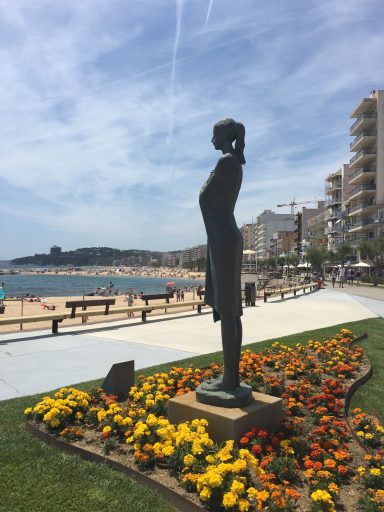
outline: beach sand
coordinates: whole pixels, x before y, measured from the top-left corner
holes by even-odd
[[[22,275],[34,275],[38,274],[55,275],[76,275],[80,276],[87,275],[112,276],[122,276],[127,275],[136,276],[155,277],[169,279],[188,279],[192,280],[205,278],[205,272],[198,272],[192,271],[178,267],[161,267],[157,268],[143,267],[102,267],[104,268],[73,270],[75,269],[65,270],[51,269],[37,270],[33,269],[29,270],[24,269],[16,272]]]
[[[73,300],[82,300],[81,296],[73,297],[45,297],[46,304],[55,305],[55,311],[51,311],[47,309],[43,309],[42,303],[36,302],[29,302],[18,300],[4,300],[6,306],[5,311],[0,318],[34,315],[41,315],[53,313],[70,312],[70,309],[65,307],[66,301]],[[90,317],[86,325],[109,322],[125,319],[127,319],[127,313],[121,314],[114,314],[110,316],[103,315]],[[23,324],[22,330],[27,331],[51,329],[51,320],[29,323]],[[74,319],[65,319],[59,326],[65,327],[76,326],[82,327],[82,318],[76,318]],[[20,324],[6,325],[0,327],[0,334],[15,332],[20,332]],[[116,299],[115,306],[111,306],[110,311],[115,307],[126,307],[128,302],[124,301],[125,295],[110,297]],[[168,312],[174,314],[192,310],[190,306],[174,309],[168,309]],[[198,297],[192,292],[186,292],[184,301],[198,300]],[[155,316],[167,314],[162,310],[156,310],[151,313],[147,313],[147,316]],[[134,300],[134,306],[145,305],[145,302],[139,298]],[[151,301],[150,304],[164,304],[166,308],[165,299]],[[141,312],[136,312],[134,318],[141,319]],[[176,302],[176,297],[170,300],[171,303]],[[92,297],[86,297],[86,299],[92,299]],[[103,307],[97,306],[98,310]]]

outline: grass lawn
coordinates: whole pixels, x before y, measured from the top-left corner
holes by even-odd
[[[43,395],[36,395],[0,402],[0,512],[112,512],[120,511],[150,512],[169,512],[173,510],[162,498],[124,475],[115,472],[104,466],[85,462],[76,456],[64,454],[47,446],[30,435],[25,430],[24,408],[35,404]],[[384,320],[380,319],[370,319],[297,334],[277,339],[288,345],[315,339],[331,337],[343,327],[350,328],[357,336],[367,332],[369,338],[361,343],[372,363],[374,372],[372,379],[355,394],[351,407],[362,407],[366,412],[377,413],[384,417]],[[221,353],[215,353],[142,370],[136,373],[146,375],[160,371],[166,371],[172,366],[188,366],[199,367],[208,366],[212,361],[221,362]],[[270,345],[274,339],[245,346],[256,352]],[[88,390],[101,384],[101,380],[74,385],[80,389]]]

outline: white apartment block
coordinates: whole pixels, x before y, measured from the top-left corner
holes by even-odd
[[[346,234],[347,228],[345,222],[345,210],[344,205],[349,196],[350,188],[349,181],[351,172],[348,164],[345,164],[339,169],[327,176],[325,183],[326,204],[327,212],[325,216],[327,223],[325,230],[327,236],[328,242],[327,246],[328,250],[336,251],[339,245],[345,243]]]
[[[180,266],[186,265],[199,260],[206,259],[207,255],[207,244],[200,244],[200,245],[184,249],[181,253],[180,262]]]
[[[352,247],[356,247],[363,240],[373,239],[384,233],[384,94],[384,90],[373,90],[369,98],[363,98],[350,116],[356,119],[350,129],[350,133],[354,138],[350,145],[350,150],[356,154],[351,158],[349,165],[350,172],[349,179],[350,190],[345,205],[347,209],[347,222],[348,232],[345,239]]]
[[[294,231],[294,214],[277,214],[269,210],[264,210],[257,218],[255,228],[255,248],[258,259],[265,259],[269,256],[271,247],[271,241],[275,233],[279,231],[292,232]]]

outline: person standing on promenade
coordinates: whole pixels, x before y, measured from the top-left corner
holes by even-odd
[[[361,274],[360,270],[357,270],[355,274],[356,286],[357,287],[359,287],[360,286]]]
[[[346,270],[345,269],[345,268],[343,263],[339,270],[339,287],[344,287],[345,275]]]
[[[331,278],[331,280],[333,288],[335,287],[336,278],[337,278],[336,272],[335,269],[332,269]]]
[[[3,305],[3,302],[5,298],[4,283],[1,283],[0,290],[0,305]]]

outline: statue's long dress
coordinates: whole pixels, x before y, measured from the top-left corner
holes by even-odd
[[[237,157],[231,154],[227,154],[220,158],[215,168],[201,190],[199,200],[208,238],[207,249],[207,260],[205,294],[205,302],[213,308],[214,321],[220,320],[221,316],[242,316],[241,287],[241,270],[243,250],[243,239],[235,221],[234,210],[242,180],[242,167]]]

